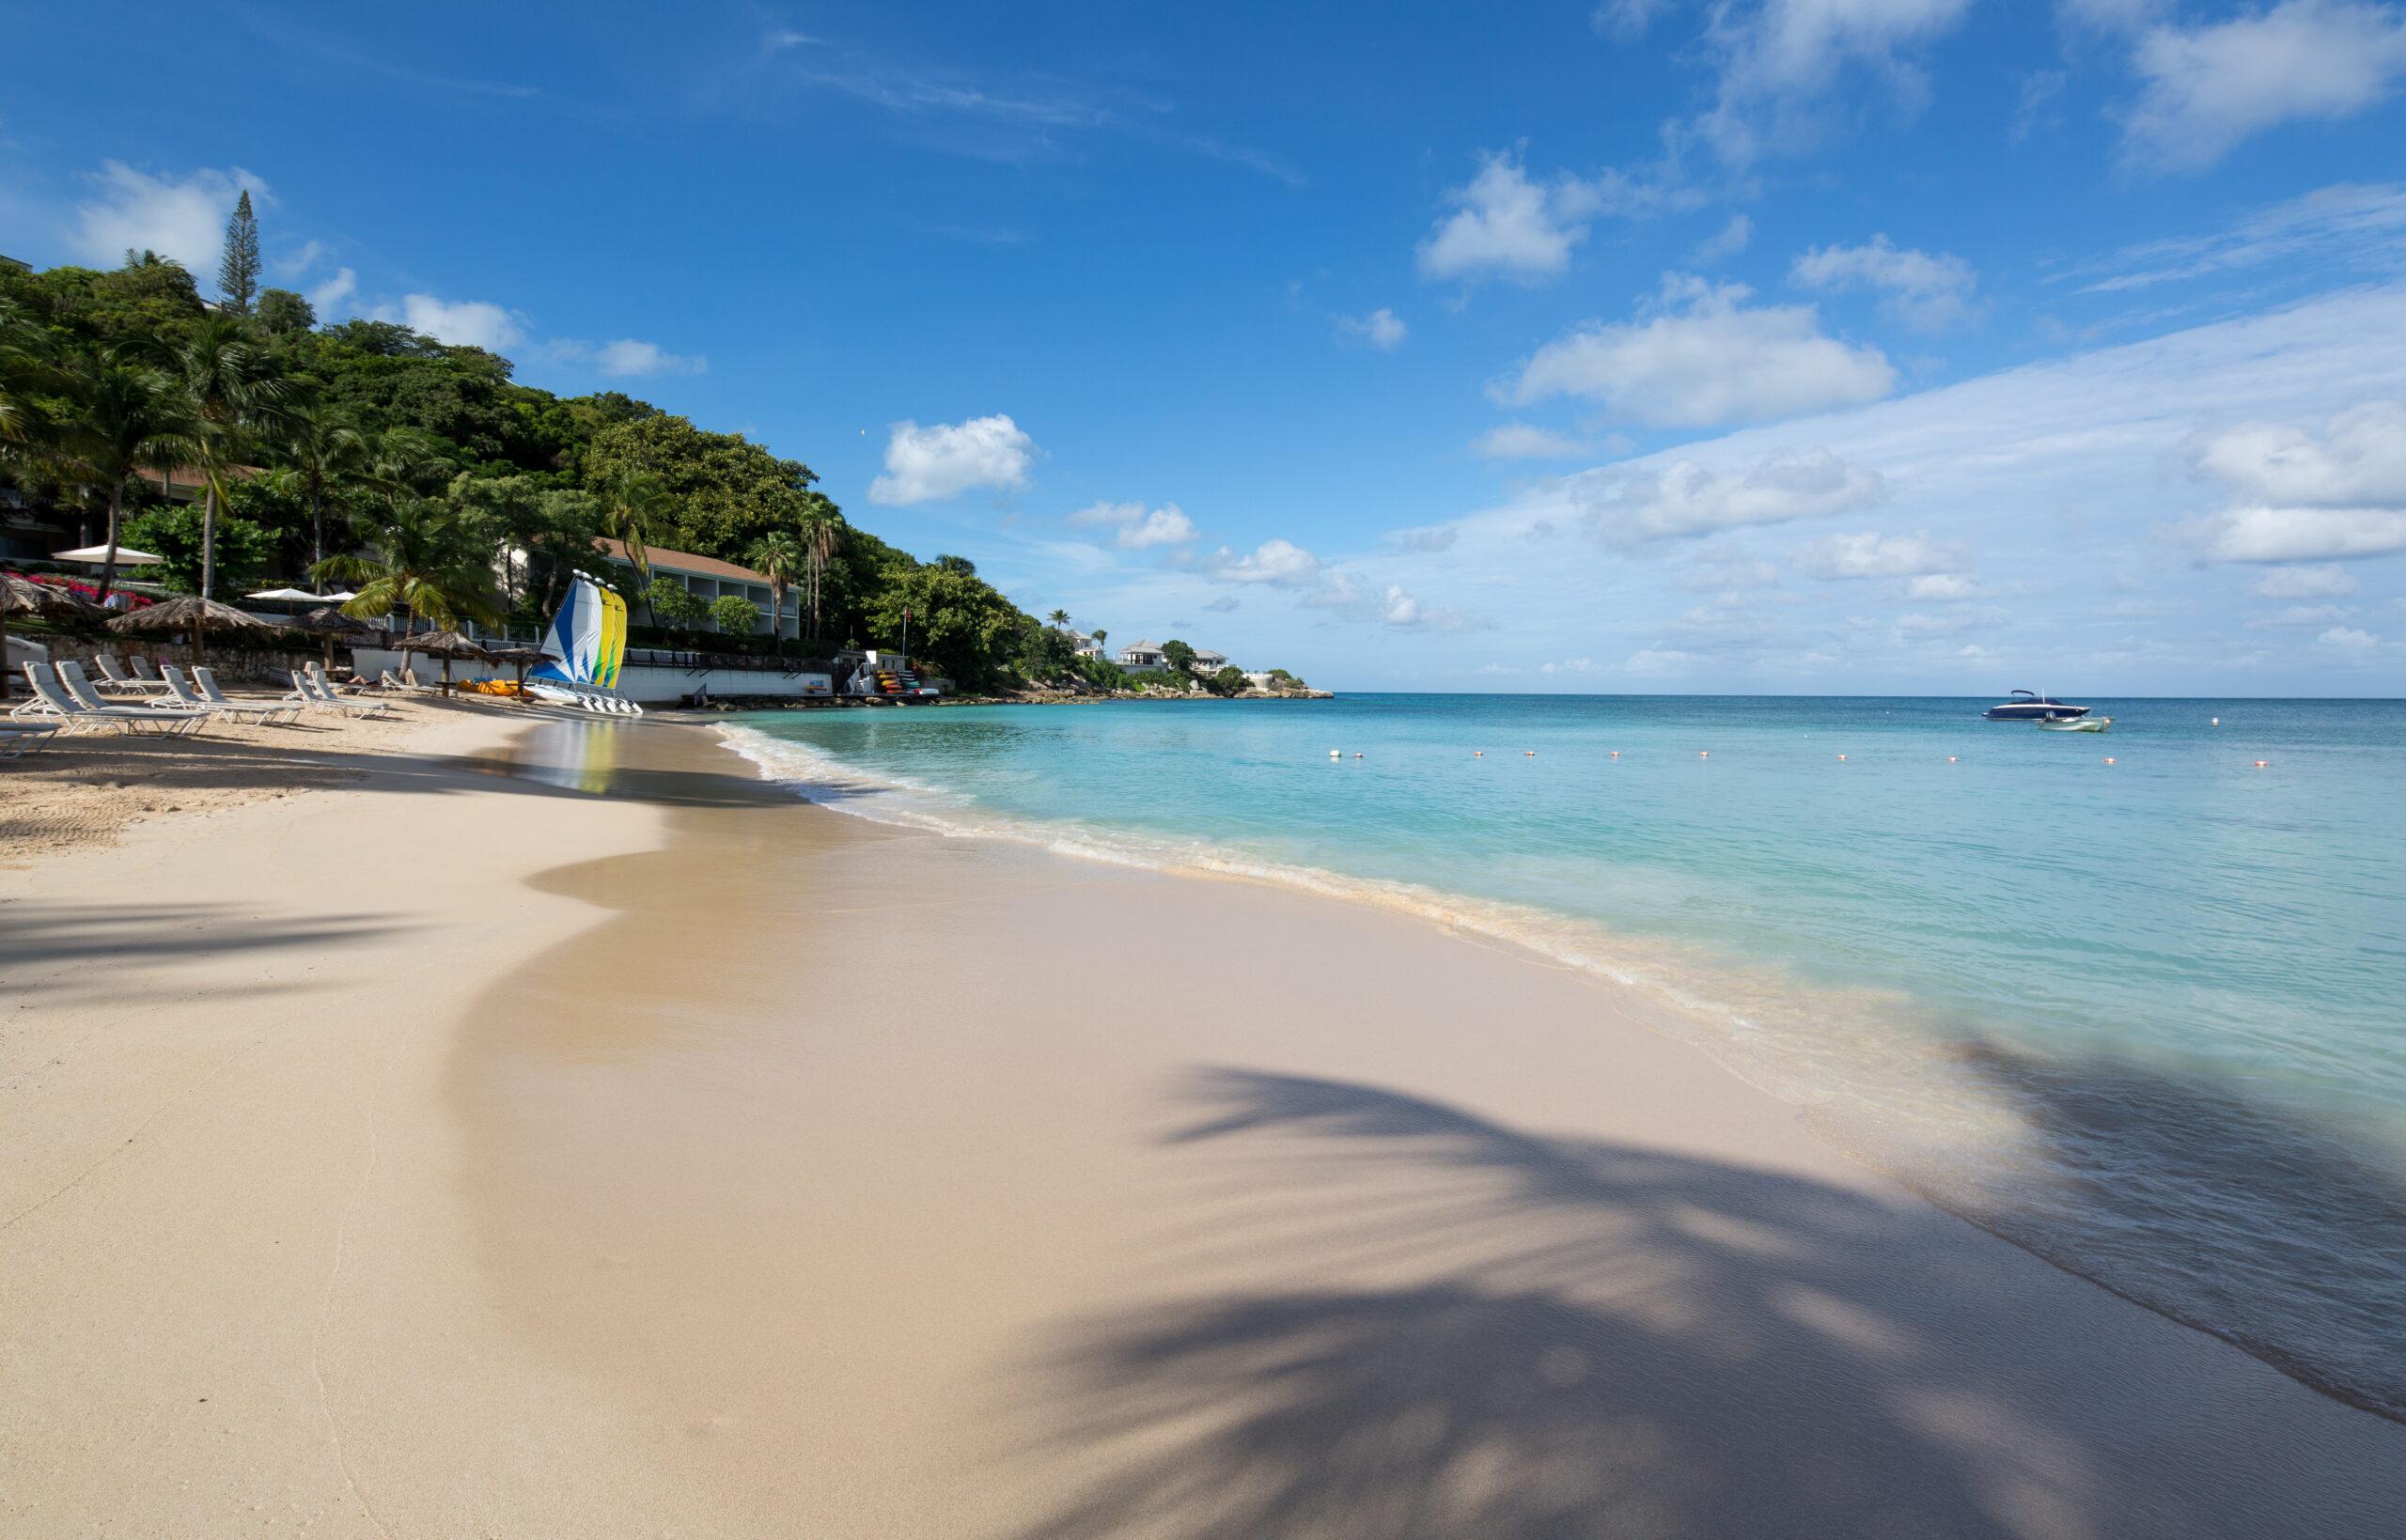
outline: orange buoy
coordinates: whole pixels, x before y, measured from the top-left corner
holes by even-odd
[[[1848,756],[1844,754],[1839,754],[1836,757],[1841,762],[1846,761]]]
[[[2268,761],[2259,759],[2254,762],[2256,768],[2267,768]]]
[[[1620,751],[1611,751],[1611,757],[1617,759],[1620,756]]]
[[[2108,765],[2114,765],[2117,761],[2112,756],[2105,756],[2104,763]]]
[[[1709,758],[1709,751],[1699,751],[1699,758]]]
[[[1474,751],[1474,757],[1483,757],[1483,751]]]

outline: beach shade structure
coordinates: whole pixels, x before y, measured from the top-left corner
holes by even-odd
[[[395,644],[405,659],[413,654],[440,658],[443,661],[443,687],[447,695],[450,686],[450,661],[455,659],[488,661],[491,653],[485,646],[456,630],[447,630],[426,633],[403,633]]]
[[[337,596],[323,595],[289,586],[250,593],[245,597],[254,600],[267,600],[320,605],[337,601]]]
[[[86,563],[94,565],[105,565],[109,558],[109,548],[103,544],[54,552],[51,559],[55,561]],[[137,550],[120,544],[116,551],[116,561],[117,566],[143,566],[159,564],[165,560],[164,556]]]
[[[378,634],[376,629],[344,614],[330,604],[323,605],[279,622],[286,629],[319,637],[323,642],[326,667],[330,672],[333,666],[333,650],[337,640],[344,638],[365,639]]]
[[[9,616],[23,615],[52,620],[92,620],[106,616],[110,612],[62,587],[34,582],[13,573],[0,572],[0,664],[5,664],[7,657],[7,622]],[[0,665],[0,701],[8,698],[10,687],[10,670]]]
[[[239,609],[215,600],[186,594],[113,618],[106,624],[118,634],[160,636],[190,633],[195,664],[206,661],[206,632],[210,630],[269,631],[274,628]]]
[[[528,669],[546,661],[550,656],[538,646],[522,644],[512,644],[486,648],[487,661],[515,668],[517,697],[523,704],[524,699],[523,681]]]

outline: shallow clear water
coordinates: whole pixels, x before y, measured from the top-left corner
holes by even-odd
[[[1686,1033],[1750,1078],[1806,1107],[1830,1135],[1987,1227],[2364,1406],[2406,1417],[2406,702],[2094,700],[2111,732],[2064,735],[1981,720],[1970,700],[1364,695],[1326,701],[823,711],[740,717],[732,737],[767,772],[854,812],[960,832],[1032,840],[1090,858],[1228,871],[1317,887],[1502,936],[1638,986],[1669,1005]]]

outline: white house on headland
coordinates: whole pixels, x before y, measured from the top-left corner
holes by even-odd
[[[653,580],[677,583],[707,602],[727,594],[737,594],[751,600],[762,614],[753,634],[767,634],[770,630],[771,589],[766,575],[714,558],[649,545],[645,552]],[[799,638],[802,629],[802,603],[799,584],[789,584],[785,597],[785,611],[776,630],[787,639]],[[623,542],[614,538],[598,538],[595,543],[601,553],[615,566],[633,566]],[[711,632],[720,630],[713,620],[703,624]],[[641,606],[637,607],[636,619],[642,619]]]
[[[1079,631],[1072,628],[1066,632],[1075,655],[1099,659],[1104,658],[1106,654],[1103,645],[1091,635]]]
[[[1117,661],[1122,667],[1134,671],[1156,671],[1166,667],[1166,658],[1160,646],[1148,640],[1140,640],[1119,650]]]
[[[1225,654],[1204,649],[1195,649],[1191,666],[1194,673],[1201,675],[1211,675],[1228,664],[1228,658]]]

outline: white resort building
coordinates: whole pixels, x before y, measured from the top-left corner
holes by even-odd
[[[770,630],[771,589],[766,575],[711,557],[649,545],[646,552],[653,582],[667,581],[677,583],[707,602],[727,594],[738,594],[751,600],[762,614],[753,634],[767,634]],[[802,629],[802,605],[799,584],[789,584],[785,597],[785,613],[780,618],[777,633],[788,639],[799,638]],[[621,567],[633,566],[622,540],[600,537],[595,544],[612,564]],[[711,632],[720,630],[714,621],[705,621],[702,626]]]
[[[1117,661],[1124,668],[1133,671],[1156,671],[1166,667],[1166,658],[1159,645],[1149,640],[1141,640],[1119,650]]]

